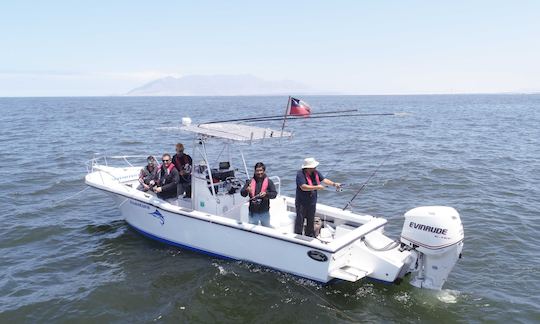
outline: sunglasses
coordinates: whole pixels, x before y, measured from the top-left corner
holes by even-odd
[[[172,161],[170,160],[164,160],[166,159],[162,160],[162,162],[166,163]]]

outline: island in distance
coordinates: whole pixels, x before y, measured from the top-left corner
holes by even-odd
[[[199,75],[190,75],[177,78],[170,76],[155,80],[134,89],[124,94],[127,96],[239,96],[274,95],[305,94],[329,94],[313,90],[312,88],[299,82],[287,80],[277,81],[267,81],[251,75],[213,75],[209,76]]]

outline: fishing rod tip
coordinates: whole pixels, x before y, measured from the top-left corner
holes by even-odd
[[[393,116],[403,117],[411,115],[411,113],[403,112],[397,112],[393,114],[395,115]]]

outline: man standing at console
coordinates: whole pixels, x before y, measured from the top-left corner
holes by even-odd
[[[315,236],[314,225],[315,211],[316,213],[317,193],[318,190],[324,190],[324,186],[321,183],[338,188],[342,185],[324,177],[316,168],[320,164],[313,158],[306,158],[302,166],[302,169],[297,172],[296,181],[296,197],[295,204],[297,216],[295,223],[295,234],[301,234],[304,226],[304,218],[307,222],[304,235],[313,237]]]

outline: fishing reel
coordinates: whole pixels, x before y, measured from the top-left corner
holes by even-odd
[[[343,189],[344,184],[342,184],[338,187],[331,186],[327,186],[329,189],[329,187],[333,187],[334,188],[336,192],[343,192],[344,188]]]
[[[263,196],[262,198],[261,193],[260,193],[256,195],[249,200],[251,204],[256,205],[261,205],[263,201]]]

